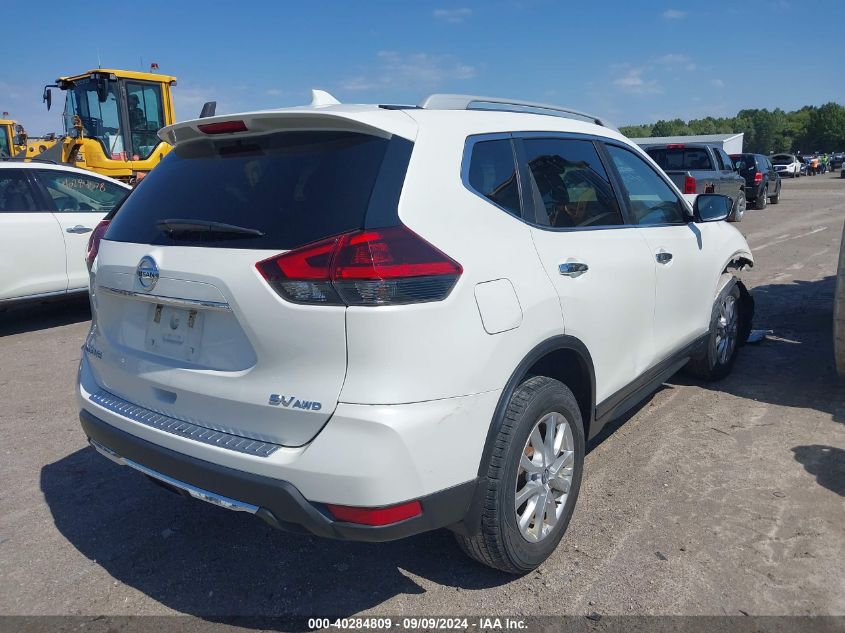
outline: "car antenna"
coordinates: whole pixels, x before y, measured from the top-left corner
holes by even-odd
[[[333,95],[325,91],[316,89],[312,89],[312,100],[310,104],[312,107],[334,105],[340,104],[340,101],[336,99]]]

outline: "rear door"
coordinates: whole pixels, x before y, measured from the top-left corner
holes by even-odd
[[[0,300],[43,294],[64,293],[67,287],[65,248],[59,223],[47,207],[47,203],[38,194],[28,174],[29,170],[3,167],[0,171],[0,269],[4,273],[0,282]]]
[[[85,262],[85,253],[90,234],[100,221],[124,197],[128,194],[129,189],[95,176],[70,171],[45,169],[35,171],[34,174],[46,197],[53,203],[55,216],[60,226],[65,245],[66,266],[69,291],[81,290],[88,287],[88,274]]]
[[[255,264],[274,256],[364,226],[365,217],[380,188],[382,162],[401,185],[405,175],[387,149],[404,141],[357,132],[312,132],[290,131],[243,138],[228,134],[223,139],[205,138],[176,146],[133,192],[111,222],[100,247],[96,278],[97,328],[95,345],[103,356],[88,355],[95,379],[104,391],[136,405],[244,437],[293,446],[308,443],[333,413],[345,378],[347,362],[345,305],[327,305],[323,287],[318,282],[292,282],[286,290],[302,299],[298,302],[282,298],[260,273]],[[299,266],[306,272],[328,264],[323,255],[304,257]]]
[[[656,360],[662,360],[692,341],[707,330],[712,306],[714,277],[713,262],[718,256],[719,246],[706,229],[706,225],[696,225],[686,211],[686,207],[664,178],[648,162],[632,151],[619,145],[607,144],[607,150],[622,182],[624,196],[630,215],[639,228],[635,231],[644,238],[648,246],[650,264],[656,273],[656,287],[653,322]]]
[[[520,152],[527,184],[526,204],[534,210],[533,239],[540,259],[559,296],[566,333],[581,340],[591,352],[596,377],[596,399],[599,403],[629,384],[650,365],[653,356],[652,325],[654,310],[654,268],[648,248],[637,230],[625,223],[620,204],[594,142],[590,140],[549,137],[522,139]]]

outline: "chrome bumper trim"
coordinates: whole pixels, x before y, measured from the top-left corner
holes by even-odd
[[[128,466],[150,477],[183,491],[194,498],[226,509],[254,514],[259,510],[257,506],[233,499],[205,490],[175,479],[130,460],[122,457],[93,439],[88,439],[91,446],[104,456],[118,464]]]
[[[154,295],[133,291],[119,289],[106,286],[97,286],[96,290],[118,295],[132,298],[152,303],[164,305],[169,305],[187,308],[202,308],[210,310],[229,312],[233,309],[228,303],[222,302],[189,299],[161,296],[163,295]]]
[[[258,457],[268,457],[278,449],[280,445],[260,440],[247,438],[227,432],[215,430],[200,425],[170,417],[124,400],[104,390],[89,395],[90,401],[110,411],[140,424],[199,442]]]

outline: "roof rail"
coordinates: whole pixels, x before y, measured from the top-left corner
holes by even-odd
[[[456,94],[432,94],[421,101],[417,106],[424,109],[439,110],[489,110],[521,112],[580,119],[605,127],[612,127],[611,125],[596,116],[573,109],[555,105],[503,98]],[[494,106],[492,107],[478,107],[479,104]]]

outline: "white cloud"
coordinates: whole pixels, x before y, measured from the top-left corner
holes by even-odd
[[[472,9],[463,7],[465,8],[445,9],[438,9],[434,10],[433,15],[435,18],[445,22],[455,24],[463,22],[472,15]]]
[[[355,76],[341,82],[340,86],[343,90],[351,92],[359,92],[371,90],[377,86],[376,82],[371,80],[364,76]]]
[[[661,15],[664,19],[671,20],[679,20],[683,18],[687,15],[687,12],[675,9],[666,9]]]
[[[631,68],[627,73],[613,81],[613,85],[625,92],[633,94],[657,94],[663,91],[656,79],[649,79],[643,78],[644,69],[640,68]]]
[[[690,63],[690,59],[687,55],[675,53],[670,53],[654,59],[656,63],[664,65],[671,66]]]
[[[343,90],[357,92],[388,88],[394,89],[427,87],[431,88],[452,81],[460,81],[474,78],[477,74],[476,67],[462,62],[451,56],[422,53],[405,54],[394,51],[380,51],[377,55],[379,66],[371,72],[363,73],[349,78],[339,84]]]
[[[723,80],[716,78],[718,79],[711,79],[710,82],[711,86],[718,88],[722,88],[726,85],[725,84]]]

